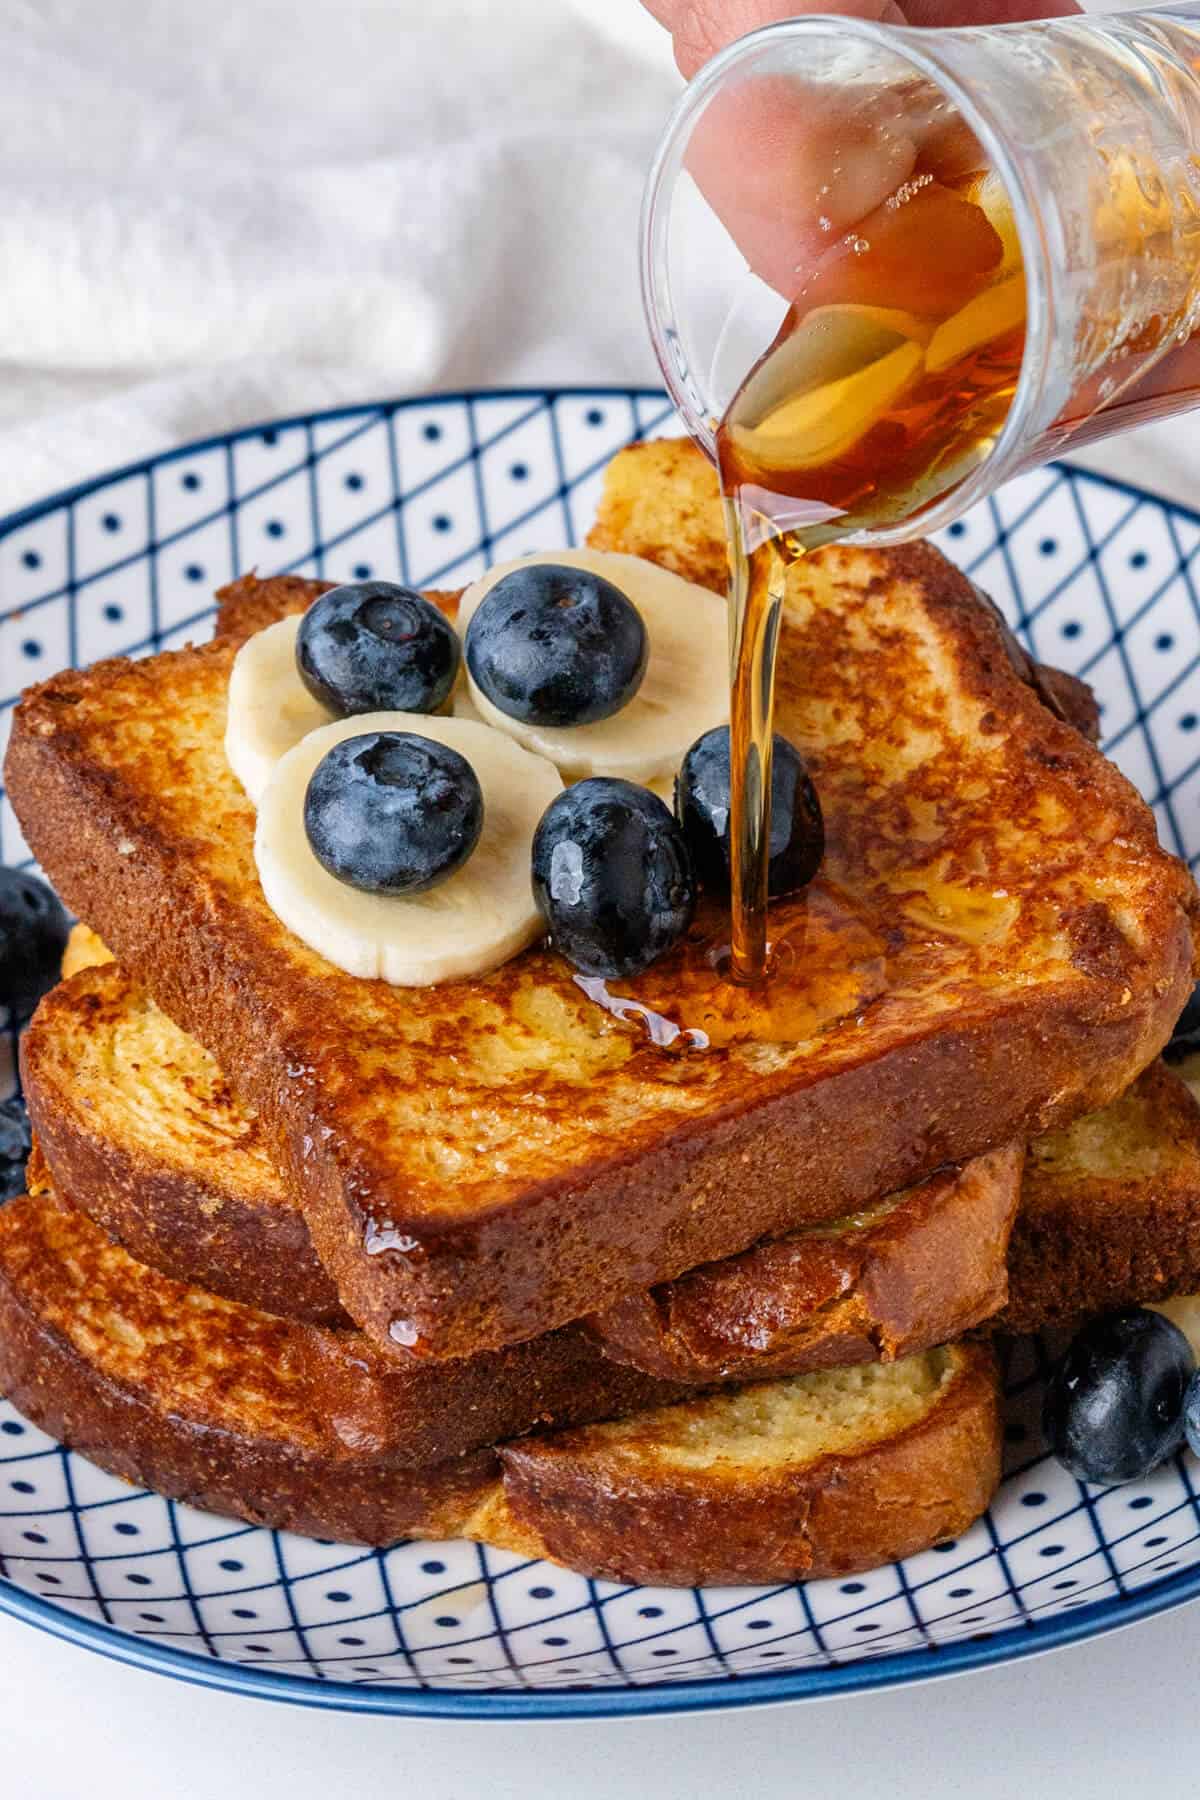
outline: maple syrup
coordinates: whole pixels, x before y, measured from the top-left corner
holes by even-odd
[[[1026,286],[1018,238],[1000,182],[980,169],[952,184],[919,167],[887,200],[821,256],[770,347],[743,382],[720,424],[717,443],[731,560],[731,978],[746,985],[761,984],[767,976],[767,896],[774,668],[788,565],[812,549],[855,530],[901,520],[960,479],[991,451],[1015,393],[1024,351]]]
[[[839,1023],[865,1014],[887,991],[906,946],[870,901],[852,894],[823,873],[799,894],[774,901],[771,909],[770,982],[756,986],[730,980],[727,918],[717,901],[703,900],[686,940],[630,982],[621,984],[621,996],[605,995],[610,1010],[626,1007],[625,1018],[641,1023],[651,1044],[684,1052],[752,1043],[792,1045],[815,1039]]]
[[[742,382],[718,427],[717,446],[732,569],[731,740],[732,978],[753,985],[767,977],[766,871],[775,654],[788,565],[816,547],[862,529],[893,526],[911,519],[977,469],[997,443],[1016,394],[1026,346],[1026,277],[1020,239],[1006,189],[995,172],[962,164],[963,136],[957,135],[951,162],[938,165],[938,147],[884,202],[818,256],[771,345]],[[1106,153],[1107,203],[1092,222],[1104,278],[1081,327],[1074,357],[1075,387],[1051,423],[1024,447],[1020,468],[1046,461],[1061,449],[1178,412],[1200,400],[1200,205],[1187,187],[1151,180],[1133,155],[1119,149]],[[1131,305],[1129,271],[1136,266],[1144,293]]]

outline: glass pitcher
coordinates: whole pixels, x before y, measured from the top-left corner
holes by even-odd
[[[643,225],[643,286],[651,333],[669,389],[691,433],[714,459],[740,447],[759,459],[738,472],[772,490],[765,512],[777,529],[802,528],[809,544],[836,535],[889,544],[945,525],[1019,471],[1092,439],[1200,402],[1200,2],[1118,15],[933,32],[820,16],[771,25],[735,43],[701,70],[672,115],[648,182]]]

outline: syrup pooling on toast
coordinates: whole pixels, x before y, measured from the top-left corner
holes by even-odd
[[[1024,348],[1025,282],[1020,246],[1003,186],[981,167],[951,183],[922,162],[884,201],[819,255],[774,340],[736,393],[719,428],[717,443],[731,560],[731,808],[732,908],[730,974],[735,982],[754,985],[768,977],[767,875],[775,659],[788,564],[817,546],[861,528],[902,520],[959,480],[991,451],[1015,393]]]
[[[650,1045],[677,1053],[746,1044],[793,1045],[812,1040],[838,1024],[858,1017],[888,986],[888,934],[851,895],[820,876],[804,893],[771,903],[770,981],[756,986],[729,980],[728,914],[714,902],[703,902],[684,942],[632,980],[603,983],[603,994],[585,978],[575,977],[577,985],[620,1020],[642,1032]]]

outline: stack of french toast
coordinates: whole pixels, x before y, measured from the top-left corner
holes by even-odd
[[[800,751],[820,798],[826,844],[819,874],[786,914],[786,947],[764,995],[706,975],[690,943],[625,981],[587,978],[540,936],[482,972],[399,984],[333,962],[267,887],[262,821],[228,750],[230,677],[244,648],[307,611],[329,583],[247,575],[223,592],[214,640],[196,648],[60,674],[23,696],[7,753],[7,789],[34,854],[78,917],[63,973],[24,1035],[21,1073],[36,1140],[25,1194],[0,1210],[0,1390],[44,1429],[119,1475],[206,1509],[319,1537],[371,1544],[462,1535],[617,1580],[671,1584],[775,1582],[861,1570],[957,1536],[987,1507],[1000,1475],[1001,1399],[993,1339],[1200,1289],[1200,1105],[1161,1054],[1194,987],[1198,901],[1187,870],[1159,847],[1151,811],[1095,746],[1095,704],[1082,684],[1030,661],[984,596],[929,545],[896,550],[829,549],[788,571],[775,728]],[[631,446],[611,462],[589,545],[724,596],[727,554],[715,476],[689,444]]]

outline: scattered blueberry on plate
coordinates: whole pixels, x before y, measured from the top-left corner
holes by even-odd
[[[452,748],[411,732],[369,732],[343,740],[329,751],[313,772],[305,796],[304,821],[309,844],[321,865],[345,884],[370,893],[405,895],[421,893],[443,881],[465,862],[477,845],[483,827],[484,805],[480,783],[468,760]]]
[[[1178,1062],[1200,1050],[1200,983],[1196,984],[1174,1027],[1171,1038],[1163,1054],[1167,1062]]]
[[[720,726],[704,734],[688,750],[675,783],[675,810],[689,847],[700,885],[712,894],[730,893],[730,834],[731,755],[729,726]],[[807,885],[818,871],[824,852],[824,827],[818,796],[797,749],[778,733],[773,738],[769,872],[769,896],[778,899]]]
[[[485,697],[509,718],[539,727],[571,727],[606,719],[621,710],[636,693],[644,675],[649,650],[647,629],[637,608],[613,583],[587,570],[550,563],[537,563],[511,571],[492,587],[473,614],[466,631],[465,654],[470,675]]]
[[[1188,1447],[1194,1455],[1200,1457],[1200,1369],[1193,1374],[1189,1383],[1184,1402],[1183,1419],[1185,1436]]]
[[[1180,1447],[1185,1436],[1184,1405],[1197,1363],[1188,1339],[1171,1320],[1150,1309],[1135,1307],[1094,1319],[1077,1334],[1046,1386],[1043,1411],[1043,1432],[1056,1458],[1080,1480],[1110,1485],[1142,1478]]]
[[[622,779],[593,777],[570,786],[548,806],[534,836],[532,866],[534,898],[548,926],[554,947],[582,974],[622,979],[641,972],[682,938],[693,918],[697,885],[684,835],[668,807],[653,793]]]
[[[28,872],[5,868],[0,869],[0,1006],[19,1018],[30,1014],[44,993],[58,981],[62,956],[70,929],[68,915],[54,893],[45,883]]]
[[[32,1147],[31,1128],[27,1112],[23,1102],[18,1096],[0,1102],[0,1202],[14,1197],[24,1191],[26,1166]]]
[[[295,643],[298,674],[311,694],[338,716],[389,710],[428,713],[436,711],[448,698],[460,665],[460,646],[453,628],[435,605],[414,590],[382,580],[339,586],[320,597],[303,616]]]

